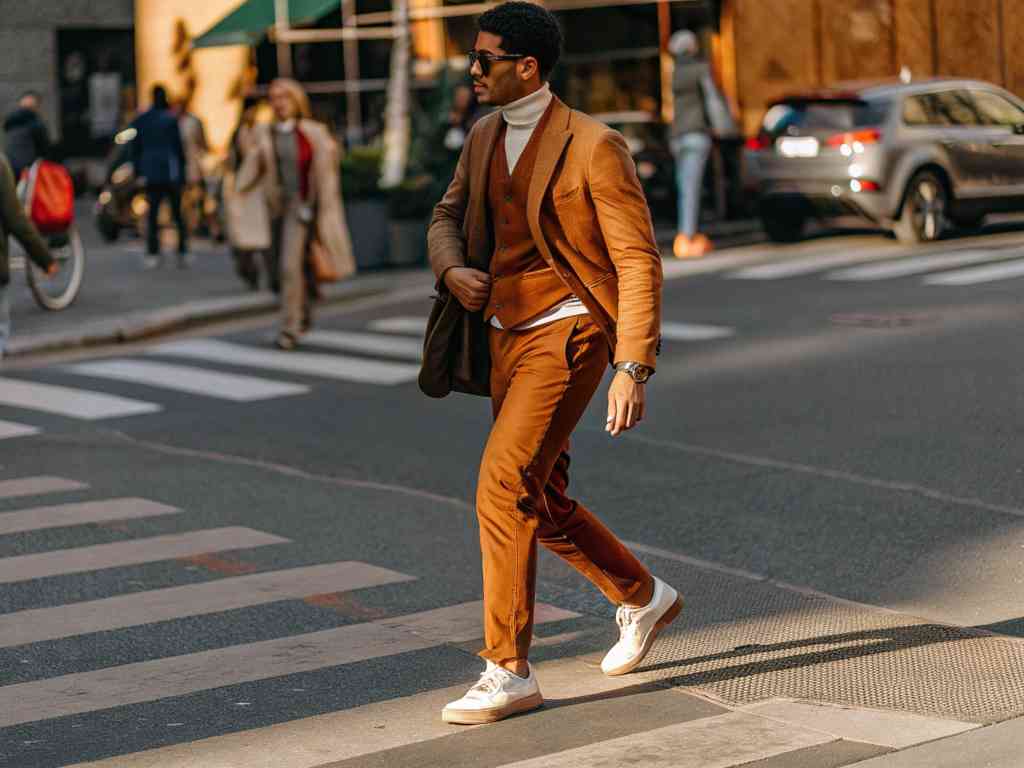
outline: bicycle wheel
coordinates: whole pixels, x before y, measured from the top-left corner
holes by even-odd
[[[76,227],[73,225],[67,234],[51,245],[51,253],[60,266],[58,273],[52,278],[28,259],[27,275],[29,286],[36,301],[41,308],[52,311],[59,311],[71,305],[77,297],[84,277],[85,259],[85,250]]]

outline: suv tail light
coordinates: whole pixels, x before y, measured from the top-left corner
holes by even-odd
[[[863,145],[872,144],[880,142],[882,138],[881,130],[876,129],[868,129],[838,134],[829,137],[825,142],[828,147],[837,148],[848,146],[851,154],[855,152],[859,153],[863,151]]]
[[[748,139],[745,143],[746,149],[757,152],[768,149],[770,145],[770,141],[768,136],[764,134],[758,134],[760,135]]]

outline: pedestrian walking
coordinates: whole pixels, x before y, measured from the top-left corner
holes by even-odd
[[[350,275],[355,271],[355,262],[342,202],[338,145],[324,125],[312,119],[308,97],[298,82],[284,77],[272,81],[269,91],[269,101],[274,114],[274,124],[267,130],[261,130],[257,139],[265,192],[272,220],[272,268],[279,275],[282,309],[282,326],[276,340],[277,347],[283,350],[294,350],[300,337],[312,325],[312,303],[318,292],[313,259],[325,260],[338,278]]]
[[[259,183],[261,176],[261,159],[258,146],[259,138],[256,123],[257,107],[251,106],[244,111],[238,126],[232,136],[223,174],[222,189],[225,228],[237,274],[254,290],[259,289],[261,272],[260,263],[272,245],[269,207],[264,187]]]
[[[49,152],[51,145],[47,128],[40,114],[41,98],[37,92],[30,90],[23,93],[19,99],[17,108],[7,116],[3,124],[5,140],[5,151],[16,181],[20,178],[22,172],[31,166],[35,161],[46,157]]]
[[[540,5],[507,1],[481,15],[470,70],[479,101],[502,109],[481,119],[467,138],[453,181],[435,211],[428,235],[430,262],[448,301],[433,314],[420,384],[428,394],[444,394],[443,382],[454,378],[460,390],[490,394],[494,420],[481,461],[476,498],[483,566],[485,672],[464,697],[445,706],[443,720],[463,724],[490,722],[542,705],[539,684],[528,661],[533,625],[537,541],[569,562],[616,605],[620,639],[603,658],[602,669],[608,675],[626,674],[642,662],[658,632],[680,612],[682,600],[674,589],[654,576],[590,510],[567,495],[570,436],[598,387],[610,359],[616,371],[609,390],[606,429],[614,437],[636,426],[646,414],[645,383],[654,371],[660,324],[661,262],[646,201],[628,148],[621,134],[560,102],[549,90],[548,79],[562,48],[562,35],[555,17]],[[462,321],[451,326],[451,347],[437,350],[438,338],[455,300]]]
[[[678,258],[691,258],[703,256],[714,249],[707,236],[698,232],[701,198],[705,169],[712,147],[712,124],[708,107],[709,99],[716,97],[708,89],[716,89],[709,66],[699,55],[698,37],[690,30],[679,30],[669,40],[669,50],[676,60],[673,76],[674,116],[671,131],[671,149],[675,158],[677,186],[677,232],[673,245],[673,253]]]
[[[163,200],[168,199],[178,235],[178,267],[185,268],[189,265],[188,246],[188,234],[182,211],[181,199],[185,176],[185,155],[177,117],[170,109],[166,89],[161,85],[155,85],[152,90],[152,106],[131,123],[136,132],[132,145],[136,178],[144,180],[148,208],[147,217],[147,253],[144,259],[144,268],[151,269],[161,265],[159,229],[159,211]]]
[[[18,240],[30,259],[52,276],[58,272],[58,264],[52,257],[45,241],[25,213],[17,193],[15,179],[10,163],[4,155],[0,154],[0,357],[2,359],[11,331],[9,284],[10,280],[9,251],[9,235]]]

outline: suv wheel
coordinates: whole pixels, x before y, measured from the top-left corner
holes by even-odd
[[[949,196],[944,183],[935,172],[921,171],[914,176],[908,185],[901,214],[895,225],[894,230],[899,241],[905,244],[917,244],[936,241],[941,237],[946,225],[946,214]]]
[[[800,216],[770,212],[766,212],[761,215],[762,226],[769,239],[775,242],[788,243],[800,240],[803,236],[805,225],[805,219]]]

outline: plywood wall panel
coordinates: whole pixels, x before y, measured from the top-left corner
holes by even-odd
[[[819,0],[821,23],[821,35],[823,80],[827,83],[842,81],[883,78],[895,75],[894,22],[892,0]]]
[[[1024,0],[1003,0],[1003,15],[1002,19],[1006,69],[1006,80],[1005,87],[1014,92],[1019,96],[1024,97]]]
[[[998,83],[1002,81],[1001,55],[999,48],[1000,0],[934,0],[937,20],[938,52],[938,75],[978,78]]]
[[[909,68],[913,76],[920,78],[934,75],[933,23],[929,0],[893,0],[894,19],[896,36],[896,70],[905,67]]]

